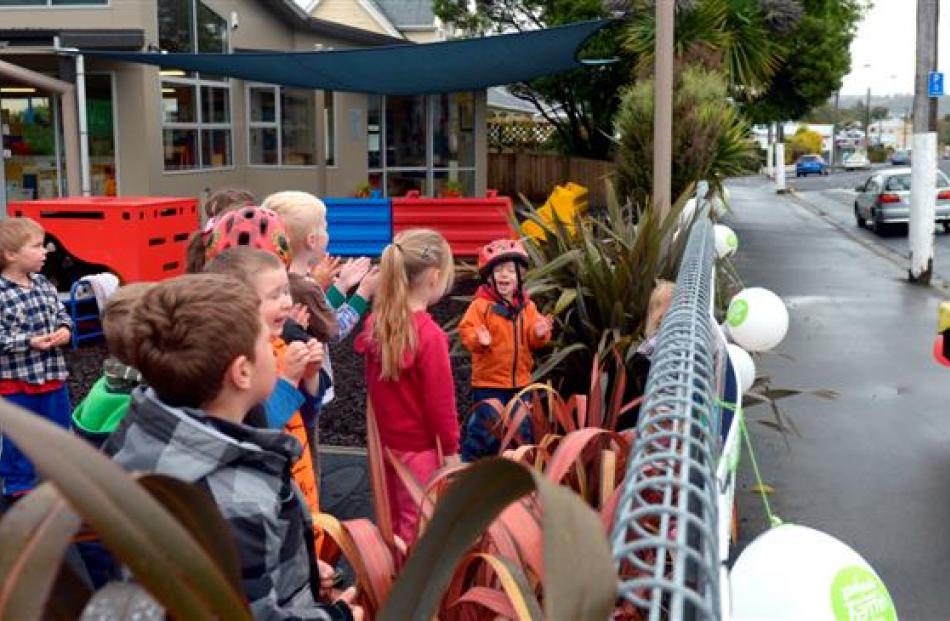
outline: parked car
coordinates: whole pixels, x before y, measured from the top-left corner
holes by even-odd
[[[796,177],[808,176],[809,174],[828,175],[828,165],[820,155],[814,154],[800,156],[796,162]]]
[[[848,171],[862,169],[870,169],[870,162],[865,153],[856,151],[845,155],[842,164],[843,168]]]
[[[908,166],[911,164],[911,157],[910,152],[901,150],[902,151],[894,151],[889,158],[889,163],[893,165]]]
[[[911,169],[906,167],[883,171],[870,177],[864,185],[856,187],[857,194],[854,205],[854,213],[857,225],[862,228],[871,223],[876,233],[880,233],[890,225],[908,223],[911,203]],[[937,179],[936,222],[941,223],[946,231],[950,233],[950,180],[943,172],[938,170]]]

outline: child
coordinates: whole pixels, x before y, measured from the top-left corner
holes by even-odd
[[[440,467],[439,448],[446,456],[446,463],[458,463],[459,434],[453,377],[446,334],[426,311],[450,290],[454,275],[453,257],[448,244],[439,233],[425,229],[411,229],[398,234],[382,255],[380,288],[371,314],[356,342],[356,350],[366,357],[365,373],[369,399],[374,409],[382,445],[410,469],[419,482],[426,484]],[[386,478],[394,530],[408,546],[414,540],[418,511],[408,491],[387,461]]]
[[[292,308],[285,265],[275,255],[263,250],[249,247],[234,247],[216,256],[206,265],[206,272],[231,276],[251,286],[261,299],[261,315],[269,331],[273,352],[278,361],[280,377],[292,386],[301,388],[300,393],[304,398],[304,404],[299,410],[288,412],[283,418],[277,419],[273,410],[267,410],[269,427],[283,430],[297,439],[303,447],[303,454],[294,463],[292,474],[299,486],[312,513],[319,513],[319,491],[313,452],[317,449],[310,432],[315,426],[315,413],[323,396],[321,391],[329,382],[320,372],[323,354],[323,347],[315,338],[305,342],[286,343],[280,336]],[[322,532],[317,530],[317,546],[322,543]]]
[[[128,363],[130,357],[127,352],[127,332],[134,307],[154,283],[134,283],[122,287],[110,297],[103,310],[102,317],[102,327],[109,354],[103,364],[103,375],[95,383],[88,394],[73,412],[72,419],[73,427],[77,434],[87,439],[99,448],[124,417],[129,407],[131,392],[143,382],[140,373]]]
[[[207,238],[217,219],[228,213],[245,207],[254,205],[254,196],[247,191],[236,189],[223,189],[213,193],[205,202],[203,206],[203,212],[206,218],[206,224],[202,229],[192,234],[186,252],[186,273],[200,273],[204,267],[207,242]]]
[[[535,304],[528,297],[523,285],[523,272],[528,266],[528,256],[520,240],[495,240],[481,249],[478,259],[478,269],[484,284],[480,287],[459,325],[460,342],[472,353],[472,391],[476,409],[468,419],[462,451],[462,460],[469,461],[498,453],[501,445],[495,430],[499,422],[498,412],[484,400],[496,399],[506,406],[524,386],[530,383],[533,366],[533,351],[544,347],[551,338],[552,321],[540,314]],[[519,430],[522,442],[531,442],[530,422],[526,419]]]
[[[293,259],[289,268],[291,294],[295,304],[303,304],[310,312],[309,334],[324,343],[339,343],[351,333],[368,309],[368,304],[378,285],[379,269],[370,267],[368,259],[349,261],[343,265],[335,282],[326,293],[314,277],[317,267],[325,258],[329,238],[327,230],[326,208],[322,201],[307,192],[285,191],[269,195],[261,206],[273,210],[281,216],[286,226]],[[330,359],[326,355],[324,367],[332,378]],[[334,397],[332,386],[325,397],[324,405]],[[357,292],[350,298],[345,297],[358,282]]]
[[[5,218],[0,221],[0,394],[8,400],[68,429],[70,425],[71,404],[65,382],[68,372],[64,356],[59,348],[70,342],[72,324],[55,288],[40,272],[44,265],[48,251],[44,243],[44,232],[39,224],[28,218]],[[3,505],[7,505],[36,486],[36,474],[33,464],[14,444],[4,437],[0,449],[0,489],[3,495]]]
[[[353,614],[343,599],[331,605],[317,605],[312,581],[313,567],[310,520],[288,473],[301,448],[295,439],[276,430],[254,428],[242,423],[247,410],[266,399],[277,379],[277,365],[270,346],[270,328],[261,320],[260,300],[253,290],[234,278],[218,274],[186,275],[154,285],[134,308],[130,336],[130,361],[140,370],[149,388],[138,388],[133,394],[128,416],[106,443],[105,451],[128,470],[167,474],[201,487],[214,500],[230,528],[237,547],[243,585],[254,619],[353,619]]]
[[[667,280],[657,279],[648,301],[647,316],[644,329],[644,339],[628,364],[630,381],[629,392],[631,399],[643,396],[657,343],[657,338],[662,320],[668,310],[673,298],[675,283]],[[636,427],[639,416],[640,409],[638,405],[620,416],[617,423],[617,430],[623,430]]]

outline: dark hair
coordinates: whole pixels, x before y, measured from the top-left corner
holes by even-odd
[[[130,365],[128,349],[131,320],[133,310],[147,291],[154,287],[155,283],[133,283],[119,288],[108,300],[103,309],[101,323],[105,341],[110,354],[126,365]]]
[[[256,342],[262,329],[259,311],[260,299],[252,288],[230,276],[219,274],[199,274],[182,276],[159,283],[144,294],[133,310],[128,351],[131,364],[140,371],[145,381],[165,404],[175,407],[201,408],[215,399],[221,391],[228,368],[240,356],[254,362]]]

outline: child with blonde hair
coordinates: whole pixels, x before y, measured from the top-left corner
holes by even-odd
[[[426,229],[411,229],[398,234],[382,254],[380,287],[372,312],[356,342],[356,350],[364,355],[368,396],[374,410],[382,445],[407,467],[421,483],[426,484],[440,467],[440,449],[447,463],[459,463],[459,431],[448,337],[427,311],[451,289],[454,277],[453,257],[449,245],[439,233]],[[386,480],[394,531],[409,545],[415,538],[418,509],[392,467],[386,463]]]
[[[69,373],[61,348],[71,341],[72,322],[58,295],[56,288],[41,273],[48,250],[44,242],[44,229],[30,218],[5,218],[0,221],[0,396],[64,428],[70,428],[71,405],[65,381]],[[4,494],[0,503],[6,505],[33,489],[37,482],[36,471],[31,461],[8,439],[0,434],[0,491]]]

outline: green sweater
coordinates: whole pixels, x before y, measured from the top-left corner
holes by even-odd
[[[125,392],[113,392],[108,389],[106,377],[100,377],[92,387],[89,393],[75,409],[72,416],[73,427],[80,434],[98,444],[114,431],[126,414],[130,404],[130,394]]]

